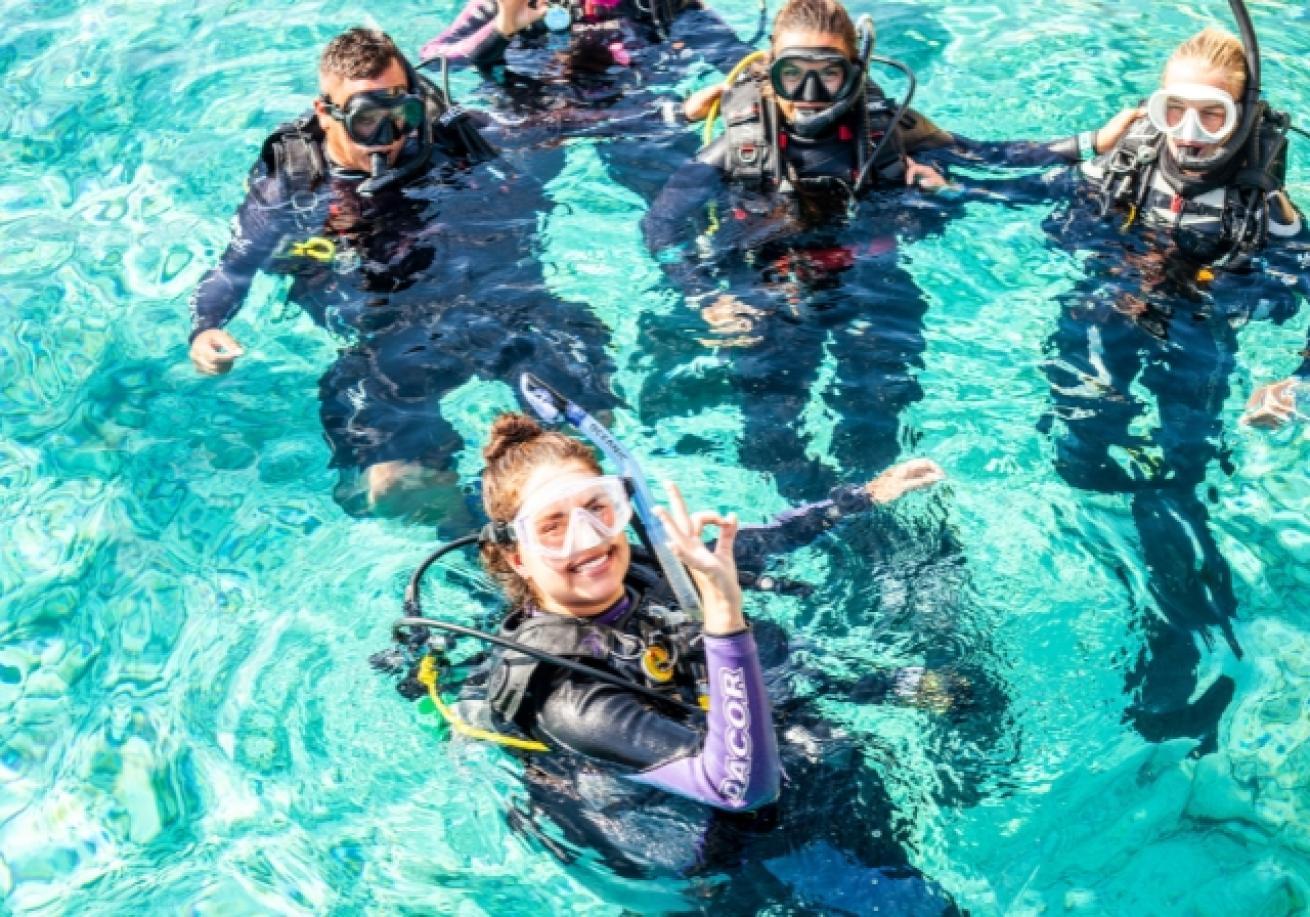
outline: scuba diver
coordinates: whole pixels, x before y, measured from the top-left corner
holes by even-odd
[[[799,548],[843,519],[941,479],[940,469],[926,461],[910,462],[871,485],[844,486],[822,503],[794,510],[766,527],[740,527],[735,514],[688,511],[676,486],[668,485],[669,511],[656,508],[644,475],[626,450],[589,415],[531,377],[524,377],[524,397],[545,420],[566,420],[595,442],[621,473],[607,476],[586,444],[518,413],[499,416],[484,450],[483,498],[490,523],[480,532],[442,547],[416,570],[406,594],[406,616],[396,624],[398,647],[373,658],[377,668],[410,675],[399,687],[412,697],[426,693],[457,733],[509,747],[523,756],[529,804],[511,809],[510,822],[566,861],[579,863],[585,850],[600,851],[606,867],[622,877],[678,876],[706,886],[695,893],[738,905],[815,898],[838,912],[867,912],[872,901],[896,913],[956,913],[948,897],[909,865],[890,801],[851,743],[815,717],[787,708],[777,730],[770,695],[779,679],[760,663],[786,653],[779,630],[763,622],[746,624],[741,587],[785,588],[758,573],[769,554]],[[478,545],[482,561],[511,606],[495,634],[420,615],[422,577],[439,556],[464,545]],[[448,706],[437,685],[450,668],[452,645],[443,634],[477,637],[497,648],[482,669],[481,700],[468,679],[460,702]],[[861,897],[824,898],[803,869],[821,862],[844,870]],[[898,680],[895,690],[909,703],[923,681]],[[630,545],[625,531],[631,522],[642,546]],[[717,542],[702,543],[703,532],[717,528]]]
[[[708,67],[722,70],[751,50],[718,15],[698,0],[570,0],[548,3],[543,0],[470,0],[451,26],[423,46],[420,58],[475,66],[489,81],[481,97],[489,117],[502,129],[496,138],[502,149],[533,151],[531,170],[546,182],[563,168],[562,139],[591,137],[612,178],[650,202],[676,164],[694,152],[694,138],[685,128],[684,106],[675,98],[675,88]]]
[[[1237,609],[1231,571],[1209,528],[1206,504],[1198,492],[1214,459],[1231,471],[1222,442],[1221,414],[1236,361],[1239,329],[1250,320],[1287,321],[1307,291],[1305,226],[1284,190],[1288,117],[1270,108],[1261,96],[1259,48],[1242,0],[1231,0],[1242,40],[1212,27],[1194,35],[1173,51],[1157,88],[1114,148],[1071,171],[1010,184],[1011,198],[1064,199],[1045,227],[1059,246],[1079,253],[1088,273],[1062,298],[1059,325],[1046,344],[1052,406],[1040,429],[1056,437],[1056,468],[1067,483],[1088,491],[1129,496],[1157,614],[1140,621],[1145,646],[1126,679],[1132,699],[1125,718],[1150,742],[1193,737],[1198,756],[1216,749],[1218,724],[1235,691],[1234,679],[1224,674],[1198,690],[1199,640],[1209,649],[1217,629],[1238,659],[1243,654],[1232,625]],[[1132,389],[1136,382],[1151,394],[1157,420],[1149,420],[1153,407]]]
[[[1243,653],[1231,625],[1237,609],[1230,568],[1209,528],[1207,507],[1198,493],[1213,459],[1226,464],[1221,416],[1238,350],[1238,329],[1252,319],[1287,321],[1299,308],[1298,296],[1310,291],[1294,252],[1307,252],[1305,227],[1284,189],[1288,119],[1261,100],[1259,51],[1245,7],[1233,0],[1244,40],[1208,28],[1178,46],[1165,68],[1162,86],[1151,95],[1144,114],[1109,154],[1084,165],[1082,172],[1098,212],[1140,232],[1108,239],[1100,223],[1071,208],[1054,219],[1063,242],[1091,252],[1089,277],[1063,300],[1059,327],[1047,344],[1053,405],[1043,429],[1064,426],[1056,447],[1059,473],[1076,488],[1129,495],[1149,577],[1148,588],[1160,613],[1141,622],[1145,645],[1127,680],[1133,699],[1126,716],[1148,741],[1194,737],[1199,755],[1215,750],[1219,721],[1236,688],[1231,677],[1222,674],[1198,693],[1199,639],[1209,648],[1216,628],[1239,659]],[[1131,391],[1135,380],[1154,396],[1159,427],[1142,429],[1148,405]]]
[[[440,397],[475,375],[499,378],[526,359],[559,384],[570,383],[609,403],[608,330],[585,310],[542,295],[541,267],[520,253],[536,227],[535,213],[523,211],[544,200],[542,189],[504,170],[468,113],[451,103],[447,94],[410,66],[391,39],[382,32],[356,27],[331,40],[320,57],[320,92],[312,111],[273,131],[249,175],[247,194],[235,218],[233,236],[216,267],[204,275],[191,298],[190,356],[199,373],[227,374],[245,351],[225,326],[238,314],[258,270],[292,276],[288,296],[320,325],[350,341],[320,382],[321,418],[342,480],[336,497],[348,511],[399,512],[448,486],[450,457],[463,443],[439,410]]]
[[[718,103],[726,130],[706,146],[671,178],[643,222],[647,245],[698,313],[650,320],[646,334],[654,365],[641,399],[643,414],[656,417],[692,409],[698,399],[722,397],[735,389],[744,416],[741,461],[773,476],[781,493],[793,499],[812,499],[833,486],[837,471],[808,459],[806,437],[799,431],[826,352],[836,367],[824,395],[838,421],[828,450],[842,472],[864,477],[889,464],[900,451],[899,416],[923,395],[916,377],[924,350],[923,323],[928,304],[898,256],[899,239],[937,232],[957,210],[946,195],[918,194],[907,185],[935,191],[947,184],[942,174],[912,158],[922,151],[968,146],[969,154],[1016,166],[1076,159],[1077,142],[981,144],[961,141],[912,109],[913,75],[903,64],[873,55],[873,22],[855,23],[837,0],[790,0],[774,20],[770,52],[755,54],[735,68]],[[905,98],[892,101],[867,75],[871,60],[902,70],[910,80]],[[717,351],[715,360],[687,360],[689,338]]]

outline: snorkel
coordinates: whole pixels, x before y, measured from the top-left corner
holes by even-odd
[[[686,569],[673,555],[666,530],[654,510],[656,503],[644,473],[634,456],[602,425],[584,410],[531,374],[525,372],[520,378],[520,389],[525,401],[543,422],[550,424],[567,422],[587,438],[604,454],[631,486],[633,507],[640,522],[639,534],[643,534],[656,558],[682,611],[698,622],[702,617],[698,595]]]

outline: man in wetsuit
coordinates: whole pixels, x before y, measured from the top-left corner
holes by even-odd
[[[407,63],[390,38],[377,30],[351,29],[328,44],[320,63],[321,94],[310,113],[274,132],[265,143],[220,264],[204,276],[192,297],[191,359],[201,374],[228,373],[245,351],[225,326],[237,315],[259,270],[293,276],[289,296],[324,327],[352,341],[320,383],[323,421],[336,466],[344,470],[337,498],[351,511],[377,508],[386,497],[416,498],[449,482],[451,456],[463,443],[438,409],[441,397],[474,376],[502,378],[523,360],[607,403],[608,331],[584,311],[543,295],[540,265],[522,256],[543,199],[541,189],[490,164],[473,167],[493,152],[468,117]]]

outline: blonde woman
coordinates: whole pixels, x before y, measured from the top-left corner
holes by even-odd
[[[1129,677],[1130,720],[1148,740],[1194,737],[1200,754],[1215,748],[1217,724],[1236,687],[1226,674],[1199,689],[1200,643],[1211,647],[1217,631],[1238,657],[1242,653],[1233,625],[1237,605],[1229,567],[1209,529],[1207,508],[1197,492],[1221,451],[1222,413],[1236,361],[1239,328],[1252,319],[1283,321],[1294,314],[1306,289],[1306,272],[1296,259],[1307,250],[1303,222],[1284,190],[1287,120],[1260,99],[1258,50],[1245,15],[1239,15],[1246,41],[1209,27],[1180,44],[1163,67],[1161,83],[1115,148],[1081,166],[1070,202],[1047,224],[1062,246],[1081,253],[1088,275],[1063,299],[1059,325],[1047,345],[1052,407],[1042,426],[1055,437],[1057,471],[1079,489],[1129,495],[1145,563],[1149,596],[1138,601],[1148,610],[1140,625],[1146,644]],[[1274,422],[1284,408],[1276,397],[1253,412],[1252,422]]]

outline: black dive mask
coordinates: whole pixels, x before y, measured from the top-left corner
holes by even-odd
[[[423,123],[426,108],[421,97],[407,90],[377,90],[353,94],[343,106],[336,106],[327,96],[323,97],[328,115],[343,124],[350,139],[361,146],[372,147],[388,146],[411,133]]]
[[[864,68],[834,48],[788,48],[779,53],[770,67],[770,82],[777,97],[790,102],[827,103],[827,107],[816,111],[795,110],[792,119],[792,127],[799,136],[810,138],[817,137],[833,127],[861,98],[864,85]],[[841,80],[835,91],[829,88],[829,83],[836,83]]]

